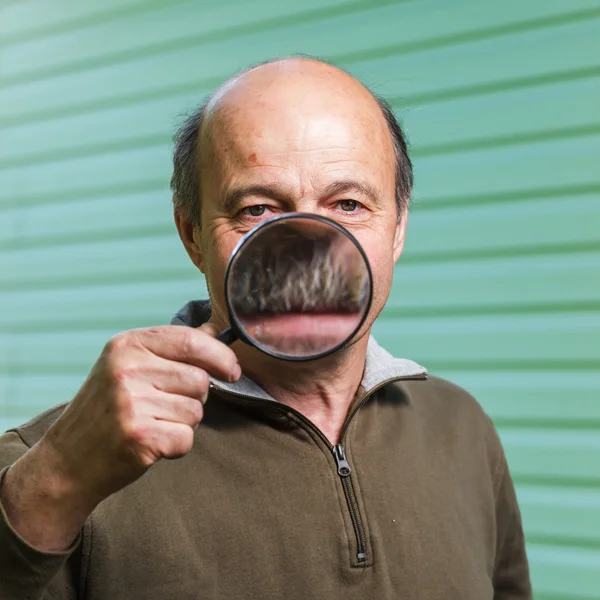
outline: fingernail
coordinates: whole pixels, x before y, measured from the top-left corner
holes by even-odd
[[[241,368],[239,364],[236,364],[230,377],[230,381],[233,382],[238,381],[242,374],[242,372]]]

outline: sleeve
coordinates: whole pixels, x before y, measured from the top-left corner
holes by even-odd
[[[496,556],[493,581],[494,589],[494,600],[532,600],[532,592],[521,517],[513,483],[502,447],[500,445],[500,455],[497,469],[496,508],[497,539]]]
[[[60,552],[51,552],[41,551],[31,546],[11,527],[4,509],[0,503],[0,599],[5,600],[76,600],[78,584],[73,573],[80,570],[72,568],[78,563],[81,544],[81,534],[68,551]],[[0,436],[0,485],[9,466],[29,449],[16,432],[9,432]]]

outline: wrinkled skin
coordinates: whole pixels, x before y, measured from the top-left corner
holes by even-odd
[[[385,304],[391,289],[394,266],[403,249],[406,215],[397,215],[395,192],[395,159],[391,137],[380,108],[368,90],[348,75],[330,66],[303,59],[289,59],[280,63],[267,65],[243,75],[215,95],[199,137],[201,181],[201,227],[194,227],[181,215],[176,215],[179,232],[192,260],[205,275],[213,307],[212,322],[224,329],[228,320],[223,284],[227,262],[236,244],[251,228],[269,218],[288,212],[303,212],[319,214],[333,219],[348,229],[363,247],[373,271],[373,303],[367,319],[354,341],[363,357],[370,328]],[[272,370],[282,373],[286,366],[273,364],[251,348],[238,346],[235,351],[244,369],[265,386]],[[324,374],[331,370],[331,362],[321,365]]]
[[[327,216],[345,227],[363,247],[373,273],[373,298],[370,312],[351,343],[324,358],[303,363],[288,362],[271,357],[250,346],[236,342],[233,347],[244,372],[273,397],[305,414],[333,443],[338,439],[349,408],[362,379],[369,331],[386,302],[391,289],[394,267],[403,250],[407,214],[397,214],[395,191],[396,177],[393,141],[379,105],[368,90],[349,75],[329,65],[306,59],[287,59],[277,63],[264,65],[228,82],[212,98],[198,138],[199,155],[201,227],[190,222],[183,213],[176,212],[175,219],[181,239],[192,261],[205,275],[212,304],[211,322],[221,330],[229,325],[224,290],[224,273],[231,253],[244,234],[266,219],[293,211]]]

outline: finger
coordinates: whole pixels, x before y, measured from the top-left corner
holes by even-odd
[[[232,381],[239,379],[241,371],[237,358],[233,350],[204,331],[200,329],[178,326],[165,326],[136,330],[140,340],[145,347],[153,353],[167,359],[193,365],[204,369],[214,377],[221,380]]]
[[[192,449],[194,438],[194,429],[188,425],[164,420],[155,420],[153,426],[147,429],[143,438],[142,443],[144,452],[156,458],[177,459],[187,454]]]
[[[190,427],[194,427],[201,422],[204,414],[203,405],[201,401],[194,398],[161,392],[156,392],[147,398],[146,402],[151,415],[157,420],[183,424]]]
[[[200,331],[202,331],[215,339],[221,331],[215,324],[210,322],[207,322],[197,328]]]
[[[182,395],[205,402],[210,384],[209,375],[205,370],[190,364],[173,361],[152,354],[149,358],[145,358],[137,364],[130,364],[126,367],[130,387],[142,394],[148,394],[146,387],[170,394]]]
[[[203,404],[207,398],[210,385],[210,381],[208,373],[203,369],[184,363],[180,363],[173,361],[168,361],[163,359],[164,366],[160,370],[152,379],[152,384],[156,389],[166,393],[180,395],[192,398],[201,401]]]

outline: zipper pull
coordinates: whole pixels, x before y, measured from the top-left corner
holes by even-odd
[[[351,474],[351,469],[346,459],[345,450],[343,444],[338,444],[333,447],[333,452],[338,472],[341,477],[347,477]]]

